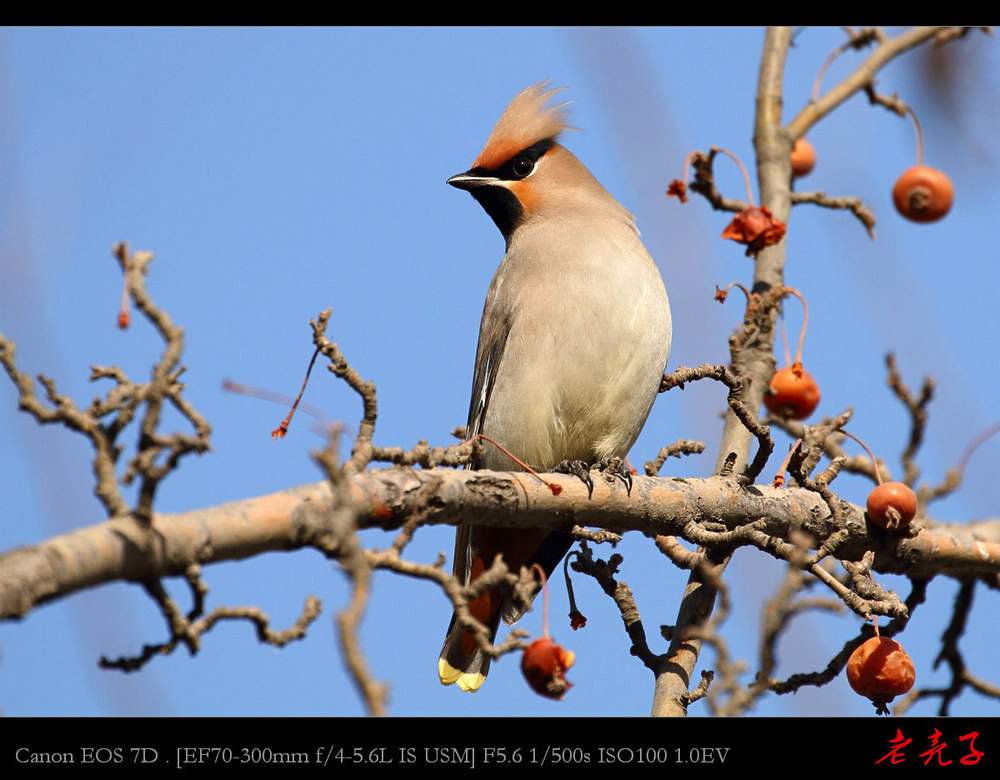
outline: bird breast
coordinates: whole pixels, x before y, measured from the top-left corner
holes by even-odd
[[[507,340],[481,429],[531,465],[545,470],[566,459],[593,461],[614,456],[624,457],[641,431],[658,391],[670,348],[671,326],[669,303],[660,274],[630,222],[619,220],[602,226],[588,221],[539,220],[516,231],[488,292],[484,320],[509,322]],[[515,468],[509,459],[490,446],[485,448],[483,467],[498,469]],[[545,246],[544,254],[532,249]]]

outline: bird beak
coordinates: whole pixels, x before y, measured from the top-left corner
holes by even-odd
[[[472,190],[481,186],[495,185],[500,181],[497,177],[484,175],[476,173],[474,169],[448,178],[447,183],[457,188],[465,190]]]

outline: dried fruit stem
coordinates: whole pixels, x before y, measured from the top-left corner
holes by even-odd
[[[884,484],[878,464],[874,455],[865,443],[855,436],[842,428],[840,432],[857,442],[863,447],[870,457],[872,461],[876,478],[878,485]]]
[[[802,351],[807,328],[809,315],[808,306],[804,297],[800,292],[793,288],[789,287],[785,287],[785,291],[798,297],[802,304],[804,310],[803,319],[803,323],[798,343],[795,364],[801,364],[802,360]]]
[[[772,485],[777,488],[783,487],[785,480],[785,473],[792,455],[802,443],[802,439],[798,437],[790,447],[777,472]]]
[[[907,112],[913,119],[915,126],[917,142],[917,166],[923,165],[924,150],[923,146],[922,129],[916,114],[911,107],[907,105],[905,108]]]
[[[1000,431],[1000,420],[991,426],[978,436],[976,440],[972,443],[963,455],[958,465],[957,470],[960,478],[963,473],[968,461],[977,448],[997,432]]]
[[[717,151],[724,153],[736,162],[742,173],[746,185],[749,207],[754,208],[754,202],[751,185],[748,173],[745,167],[741,161],[737,156],[726,149],[717,147],[713,147]]]
[[[856,33],[849,28],[844,28],[851,38],[830,53],[818,72],[813,84],[811,95],[811,102],[816,103],[819,99],[820,86],[826,71],[835,59],[850,48],[860,49],[881,36],[881,32],[874,28],[863,29]]]
[[[466,441],[473,441],[478,438],[486,441],[494,445],[526,471],[530,473],[540,480],[554,495],[558,495],[561,491],[561,486],[549,482],[540,476],[538,472],[511,452],[498,442],[486,435],[479,433]]]
[[[282,420],[277,429],[271,431],[272,439],[284,438],[287,433],[291,420],[301,401],[314,365],[317,357],[320,353],[318,346],[314,351],[306,372],[302,385],[286,417]]]

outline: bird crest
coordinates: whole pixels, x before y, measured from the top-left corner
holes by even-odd
[[[509,160],[518,152],[544,139],[555,139],[565,130],[573,128],[566,123],[568,102],[550,104],[551,98],[565,87],[547,89],[548,81],[527,87],[513,99],[496,124],[484,148],[472,166],[493,170]]]

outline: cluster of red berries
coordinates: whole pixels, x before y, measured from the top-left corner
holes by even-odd
[[[879,635],[877,622],[875,626],[876,635],[856,648],[848,660],[847,675],[849,683],[856,692],[872,700],[878,714],[889,714],[888,705],[895,696],[905,694],[914,685],[915,673],[913,661],[898,642]],[[898,482],[882,482],[877,462],[872,452],[860,439],[846,431],[841,431],[862,445],[871,458],[878,484],[867,497],[867,514],[870,522],[889,531],[900,531],[906,528],[916,514],[917,502],[915,493],[905,484]]]
[[[888,714],[888,702],[912,689],[915,679],[914,662],[897,641],[879,635],[876,622],[876,635],[856,648],[847,662],[847,678],[853,690],[872,701],[878,714]],[[920,223],[933,222],[945,217],[954,203],[954,188],[948,176],[940,170],[924,165],[922,135],[919,122],[911,109],[907,108],[916,126],[918,151],[917,164],[904,172],[897,180],[892,190],[892,199],[897,212],[908,220]],[[878,483],[868,496],[866,504],[868,521],[886,530],[897,532],[907,527],[917,512],[917,499],[912,489],[900,482],[882,482],[877,463],[870,450],[857,438],[847,434],[863,445],[872,458]],[[770,411],[801,419],[813,411],[812,389],[804,379],[777,372],[772,380],[772,395],[764,400]],[[798,138],[790,155],[793,178],[808,175],[816,165],[816,151],[805,138]],[[814,393],[818,402],[818,387]]]
[[[954,201],[954,188],[948,176],[943,171],[922,164],[923,152],[922,133],[915,114],[907,107],[916,125],[918,150],[917,164],[904,172],[895,182],[892,192],[892,199],[898,213],[907,219],[920,223],[934,222],[944,217],[950,210]],[[812,171],[816,163],[816,150],[803,136],[795,141],[790,157],[793,178],[804,176]]]
[[[888,705],[895,697],[909,691],[915,682],[915,669],[912,659],[897,641],[879,635],[876,624],[876,635],[855,649],[847,662],[847,677],[852,690],[872,701],[878,714],[889,714]],[[893,186],[892,199],[898,213],[911,221],[925,223],[939,220],[948,213],[954,201],[954,189],[947,174],[922,164],[922,141],[918,121],[918,164],[903,173]],[[916,513],[918,501],[912,489],[900,482],[883,482],[872,454],[878,485],[869,493],[866,504],[868,518],[871,523],[889,531],[900,531],[909,525]],[[772,413],[802,419],[811,413],[819,399],[819,389],[807,374],[797,375],[793,368],[777,371],[771,382],[771,393],[765,399],[765,404]],[[809,142],[801,138],[795,142],[791,155],[792,177],[806,176],[816,165],[816,151]]]
[[[915,679],[914,662],[897,641],[879,635],[876,621],[875,636],[856,648],[847,662],[847,680],[856,692],[872,700],[878,714],[888,714],[888,702],[912,689]],[[898,213],[908,220],[920,223],[934,222],[948,214],[954,202],[954,188],[948,176],[941,171],[923,164],[923,145],[920,124],[912,110],[906,107],[917,128],[917,163],[898,178],[892,190],[892,199]],[[786,342],[784,367],[774,372],[763,404],[771,414],[785,419],[804,420],[817,408],[821,395],[818,383],[803,367],[801,356],[809,310],[802,295],[791,288],[785,288],[787,294],[794,294],[802,301],[805,313],[795,361],[791,360]],[[909,526],[917,512],[917,497],[910,487],[900,482],[883,482],[873,454],[857,437],[842,431],[862,445],[871,456],[878,484],[868,495],[866,505],[868,520],[874,525],[891,532],[901,532]],[[731,153],[727,153],[739,164],[747,181],[749,207],[739,212],[721,236],[748,245],[747,254],[754,257],[764,247],[779,242],[785,235],[785,226],[764,207],[755,208],[745,167]],[[792,178],[799,178],[813,172],[817,161],[817,152],[808,140],[801,136],[795,142],[790,157]],[[686,202],[686,183],[674,180],[667,193]],[[717,291],[717,299],[725,300],[725,291]],[[783,484],[783,477],[778,475],[775,485]]]

